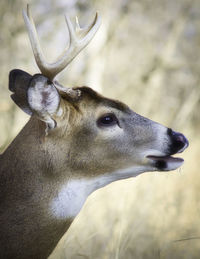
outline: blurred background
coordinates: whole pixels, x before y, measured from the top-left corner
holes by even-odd
[[[182,0],[76,0],[36,0],[28,2],[32,4],[32,11],[44,52],[48,60],[53,61],[67,45],[68,39],[68,34],[63,14],[68,13],[70,17],[79,16],[81,25],[86,25],[91,22],[97,9],[102,17],[102,25],[95,37],[86,49],[57,78],[62,85],[69,86],[76,86],[87,85],[109,97],[121,100],[129,105],[134,111],[185,134],[190,141],[190,145],[183,155],[185,162],[182,168],[173,172],[158,172],[144,174],[135,178],[116,182],[94,193],[90,196],[81,212],[73,223],[70,229],[57,246],[50,259],[62,258],[111,259],[154,258],[187,259],[200,257],[200,176],[199,168],[200,140],[199,136],[200,124],[200,0]],[[33,74],[38,72],[33,56],[25,28],[21,12],[26,6],[26,0],[0,0],[0,67],[0,123],[1,127],[0,142],[0,152],[4,150],[28,120],[28,116],[24,113],[11,101],[8,89],[8,74],[11,69],[18,68]]]

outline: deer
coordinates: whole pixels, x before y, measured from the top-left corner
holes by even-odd
[[[75,28],[68,16],[65,17],[69,33],[69,46],[53,64],[47,62],[40,46],[36,29],[29,6],[27,6],[27,10],[23,11],[24,20],[27,28],[35,60],[41,73],[33,75],[19,69],[12,70],[9,75],[9,89],[12,93],[11,98],[23,111],[30,115],[30,119],[4,152],[0,156],[0,259],[43,259],[48,257],[80,211],[88,196],[96,190],[118,180],[134,177],[146,172],[175,170],[183,164],[184,159],[172,156],[183,151],[190,145],[187,138],[182,134],[138,114],[133,111],[125,103],[105,97],[91,88],[85,86],[79,87],[64,87],[54,78],[65,68],[92,39],[100,26],[101,19],[97,12],[95,18],[89,26],[81,28],[77,18]]]

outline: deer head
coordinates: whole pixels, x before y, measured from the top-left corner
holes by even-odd
[[[1,172],[5,183],[1,189],[1,194],[5,195],[2,212],[6,211],[2,218],[6,221],[2,228],[3,238],[1,251],[5,258],[42,258],[47,257],[79,211],[88,195],[97,189],[117,180],[135,176],[148,171],[165,171],[174,170],[182,165],[183,159],[171,156],[182,151],[189,145],[187,139],[181,134],[137,114],[126,105],[118,101],[106,98],[87,87],[65,88],[54,80],[55,76],[65,68],[74,58],[90,41],[100,26],[100,19],[97,13],[91,25],[86,28],[81,29],[77,18],[76,33],[67,15],[66,20],[70,37],[70,46],[55,63],[50,64],[46,62],[39,43],[36,30],[28,7],[23,13],[36,62],[42,74],[31,75],[21,70],[14,70],[10,72],[9,83],[9,88],[13,93],[11,97],[20,108],[31,116],[28,123],[1,157]],[[40,248],[28,241],[30,236],[40,244]],[[23,243],[17,236],[23,237]],[[22,229],[28,229],[25,234]],[[12,165],[8,162],[12,159]],[[26,219],[25,223],[20,219]],[[48,232],[53,233],[49,237]],[[27,218],[32,220],[27,222]]]

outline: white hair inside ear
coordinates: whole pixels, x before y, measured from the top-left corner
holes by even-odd
[[[30,107],[33,112],[33,114],[37,116],[40,120],[45,122],[47,125],[46,129],[46,133],[47,135],[49,129],[51,129],[55,128],[57,123],[56,122],[53,118],[54,115],[59,115],[56,113],[61,113],[60,109],[59,108],[60,100],[60,96],[56,88],[52,82],[48,80],[49,79],[42,75],[37,75],[33,76],[33,78],[30,83],[27,93],[28,101]]]

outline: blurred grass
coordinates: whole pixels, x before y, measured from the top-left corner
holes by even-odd
[[[43,47],[49,60],[53,60],[66,45],[67,40],[66,29],[62,15],[67,12],[72,16],[79,15],[82,24],[87,24],[97,9],[101,15],[103,23],[100,30],[90,44],[59,77],[60,82],[65,86],[88,85],[101,92],[108,97],[120,99],[126,103],[137,112],[141,114],[184,133],[190,141],[190,146],[183,155],[185,163],[182,169],[174,172],[164,173],[148,173],[135,178],[114,183],[92,194],[67,233],[61,241],[51,258],[91,258],[113,259],[122,258],[168,258],[172,259],[187,258],[199,258],[200,252],[200,220],[199,194],[200,184],[199,167],[200,141],[198,137],[200,128],[200,73],[200,2],[187,0],[160,0],[122,1],[118,0],[82,1],[45,0],[43,1],[30,1]],[[25,6],[26,0],[3,1],[0,4],[0,22],[1,26],[0,43],[1,68],[0,97],[0,123],[1,127],[0,142],[1,152],[18,133],[28,119],[26,115],[16,107],[9,97],[8,86],[8,72],[14,68],[21,68],[32,74],[39,72],[33,59],[31,50],[22,20],[21,9]]]

